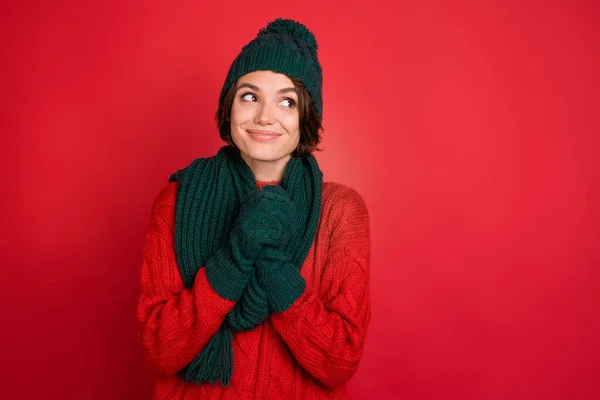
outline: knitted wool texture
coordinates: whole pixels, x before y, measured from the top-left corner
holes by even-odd
[[[259,399],[264,400],[319,399],[346,400],[347,382],[360,367],[370,314],[369,299],[369,224],[366,206],[358,193],[346,186],[330,182],[323,182],[321,215],[315,240],[302,266],[301,275],[306,281],[305,292],[284,312],[271,314],[265,322],[252,330],[234,335],[235,372],[228,387],[219,384],[186,382],[178,373],[194,359],[212,338],[236,303],[220,296],[208,281],[203,267],[199,270],[192,288],[184,288],[175,255],[175,226],[177,182],[171,182],[162,189],[154,202],[143,249],[140,286],[141,290],[137,311],[139,342],[156,374],[153,399]],[[277,182],[256,182],[259,189]]]
[[[322,174],[314,157],[310,156],[302,158],[292,158],[287,165],[281,185],[295,206],[296,228],[285,247],[285,253],[291,256],[280,260],[283,270],[288,273],[270,274],[262,283],[257,275],[252,275],[238,302],[221,327],[201,353],[181,373],[186,381],[219,383],[229,385],[233,371],[233,357],[232,340],[234,331],[250,330],[262,323],[272,312],[285,310],[304,291],[304,282],[299,275],[299,271],[314,239],[320,215],[322,183]],[[178,180],[175,228],[175,252],[184,287],[192,288],[199,267],[211,262],[228,239],[239,213],[242,200],[246,195],[256,189],[256,182],[252,172],[239,154],[239,150],[226,146],[221,148],[215,157],[197,159],[186,168],[175,173],[169,181]],[[213,267],[211,284],[217,282],[215,289],[222,288],[221,292],[228,298],[227,285],[229,277],[226,272]],[[285,267],[294,266],[294,274],[290,274],[290,269]]]
[[[222,105],[229,87],[241,77],[248,73],[260,70],[268,70],[284,74],[289,77],[297,79],[301,81],[309,94],[318,115],[322,116],[323,105],[322,96],[322,69],[317,56],[318,46],[314,35],[302,24],[293,20],[278,18],[259,31],[256,38],[244,47],[231,65],[219,98],[219,105]]]

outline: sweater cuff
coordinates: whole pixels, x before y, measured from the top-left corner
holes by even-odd
[[[216,331],[220,326],[227,315],[234,307],[236,303],[230,300],[224,298],[217,293],[211,285],[207,278],[205,268],[201,268],[196,275],[193,290],[195,292],[196,306],[199,309],[206,309],[208,304],[211,311],[211,318],[203,318],[203,325],[208,329]]]

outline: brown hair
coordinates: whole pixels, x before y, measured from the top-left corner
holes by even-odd
[[[310,97],[302,82],[291,77],[298,96],[298,104],[300,128],[300,135],[298,147],[292,152],[292,157],[302,157],[310,155],[315,151],[322,151],[317,147],[321,140],[321,133],[323,132],[322,119],[317,113]],[[236,147],[232,139],[230,121],[232,105],[234,101],[237,88],[237,82],[230,86],[226,94],[215,115],[215,119],[221,138],[231,146]]]

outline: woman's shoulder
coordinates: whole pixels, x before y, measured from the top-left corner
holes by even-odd
[[[324,182],[322,193],[322,214],[330,216],[335,219],[346,218],[368,218],[368,214],[366,204],[363,198],[358,191],[351,187],[343,184],[332,182]]]
[[[322,193],[323,203],[335,203],[352,204],[359,205],[361,202],[364,206],[364,201],[362,196],[354,188],[347,185],[342,184],[334,182],[323,182],[323,186]]]
[[[174,207],[176,198],[177,188],[177,181],[171,181],[164,186],[157,195],[154,202],[153,209],[155,211],[167,207]]]
[[[365,202],[357,190],[349,186],[342,184],[330,182],[324,182],[323,187],[321,218],[321,229],[329,232],[330,246],[333,248],[348,246],[349,243],[357,244],[357,248],[368,247],[369,239],[369,216]]]

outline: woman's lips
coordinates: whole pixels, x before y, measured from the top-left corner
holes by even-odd
[[[275,140],[279,137],[281,136],[281,134],[276,132],[261,130],[247,130],[248,133],[251,138],[257,141],[262,142],[271,142]]]

